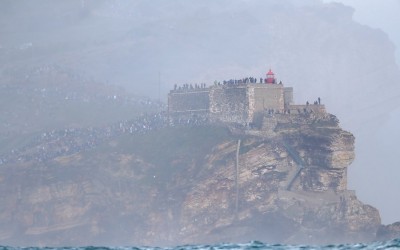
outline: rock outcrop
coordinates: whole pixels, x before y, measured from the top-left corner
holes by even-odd
[[[340,128],[335,116],[327,114],[305,113],[290,116],[277,114],[264,117],[260,129],[244,130],[232,127],[229,133],[226,128],[213,125],[193,128],[166,128],[143,135],[115,136],[92,150],[59,157],[41,163],[25,161],[2,166],[0,170],[0,186],[2,190],[0,217],[0,238],[4,243],[16,245],[172,245],[189,243],[234,242],[256,240],[291,243],[322,243],[372,241],[379,229],[381,238],[390,235],[381,226],[379,212],[374,208],[359,201],[353,191],[347,190],[347,168],[354,159],[354,136]]]
[[[339,128],[337,118],[331,115],[303,115],[290,116],[278,115],[265,118],[265,123],[273,123],[277,126],[265,137],[247,137],[242,140],[240,147],[235,140],[220,145],[209,155],[203,168],[204,178],[197,181],[183,203],[181,220],[182,228],[180,232],[188,242],[225,241],[247,240],[251,237],[267,241],[295,243],[309,242],[318,243],[353,241],[367,241],[373,239],[380,224],[379,212],[374,208],[361,203],[352,191],[347,190],[347,168],[354,159],[354,138],[352,134]],[[236,184],[236,166],[238,170],[237,185]],[[239,146],[238,158],[234,157]]]
[[[382,225],[378,230],[377,235],[377,239],[379,240],[383,240],[399,238],[400,236],[400,222],[395,222],[395,223],[388,225]]]

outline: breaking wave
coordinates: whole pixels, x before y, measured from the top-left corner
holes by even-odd
[[[377,242],[366,244],[349,244],[331,245],[319,246],[297,245],[272,244],[268,244],[256,241],[243,244],[233,244],[229,243],[210,245],[188,245],[173,247],[97,247],[93,246],[87,247],[12,247],[0,246],[0,250],[231,250],[229,249],[238,250],[309,250],[323,250],[327,249],[332,250],[361,249],[369,250],[370,249],[400,249],[400,239],[395,239],[395,240],[383,242]]]

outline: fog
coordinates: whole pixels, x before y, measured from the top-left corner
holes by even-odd
[[[395,26],[400,22],[400,18],[398,14],[400,10],[400,2],[397,0],[389,0],[381,2],[376,1],[348,0],[342,0],[344,1],[336,0],[335,1],[329,0],[324,0],[324,2],[339,2],[352,7],[355,9],[354,18],[355,21],[373,28],[381,29],[388,35],[390,39],[397,47],[396,52],[398,65],[400,61],[400,52],[398,48],[400,43],[400,34]]]
[[[400,110],[397,104],[397,108],[391,111],[389,110],[385,113],[381,123],[377,125],[377,131],[369,134],[368,138],[362,141],[367,145],[375,145],[372,147],[366,146],[365,152],[369,151],[371,154],[359,156],[354,164],[354,168],[350,168],[349,185],[356,190],[362,200],[374,205],[380,209],[383,222],[387,223],[399,220],[398,212],[400,207],[400,203],[394,199],[389,198],[396,196],[396,192],[400,189],[400,185],[397,179],[398,171],[397,155],[399,151],[396,146],[400,136],[396,128],[400,121]],[[396,48],[397,64],[400,65],[400,33],[397,26],[400,22],[400,0],[376,1],[354,0],[334,1],[324,0],[324,2],[340,2],[354,8],[354,20],[364,25],[377,29],[383,30],[387,35]],[[395,98],[400,99],[399,94]],[[359,145],[363,145],[360,141]]]
[[[204,0],[200,1],[176,0],[138,0],[130,1],[118,0],[22,1],[4,0],[0,2],[0,84],[4,86],[17,86],[28,91],[39,81],[38,89],[54,87],[68,72],[85,80],[85,94],[97,93],[93,86],[117,86],[115,93],[128,94],[147,100],[167,102],[167,93],[175,84],[194,83],[205,83],[210,86],[216,81],[253,76],[257,78],[264,77],[267,70],[272,69],[286,86],[293,86],[295,103],[301,104],[321,98],[328,111],[338,117],[343,128],[354,134],[356,138],[356,160],[349,168],[349,188],[355,190],[361,200],[379,209],[383,222],[387,224],[400,221],[400,203],[398,199],[400,166],[398,161],[400,134],[398,127],[400,123],[400,35],[398,31],[400,2],[395,0],[376,1],[354,0],[333,1],[323,0],[267,0]],[[44,116],[42,125],[35,117],[28,119],[21,116],[38,112],[28,105],[22,109],[17,109],[19,100],[4,100],[2,106],[1,135],[5,137],[20,133],[36,132],[68,125],[79,127],[80,119],[85,120],[84,126],[99,123],[105,124],[115,119],[128,119],[131,114],[127,114],[104,110],[90,111],[94,119],[88,120],[89,115],[76,116],[69,114],[58,120],[52,118],[57,111],[50,111],[49,120]],[[50,65],[63,72],[62,78],[43,87],[44,80],[32,73]],[[81,81],[71,84],[66,80],[62,88],[75,88]],[[107,89],[101,92],[105,96],[115,96]],[[100,117],[106,114],[110,117]]]

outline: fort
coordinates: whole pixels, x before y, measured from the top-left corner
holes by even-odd
[[[214,82],[213,86],[208,87],[204,84],[197,85],[186,84],[181,87],[176,86],[170,92],[168,96],[168,116],[173,119],[190,116],[206,116],[209,121],[239,124],[245,126],[250,126],[254,124],[261,118],[263,119],[269,115],[277,114],[285,116],[291,116],[308,113],[313,113],[326,114],[325,106],[321,104],[320,98],[312,104],[297,105],[293,103],[293,87],[285,87],[281,80],[279,83],[271,69],[266,73],[266,77],[260,79],[249,77],[238,80],[232,80],[220,82]]]

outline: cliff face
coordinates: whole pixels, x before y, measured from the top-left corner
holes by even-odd
[[[55,158],[41,163],[29,161],[5,165],[0,170],[0,185],[3,191],[0,215],[0,237],[3,243],[18,245],[143,245],[170,245],[201,242],[205,243],[227,241],[234,242],[256,240],[272,242],[301,243],[353,242],[373,240],[380,225],[378,210],[357,200],[355,194],[346,188],[346,170],[354,158],[354,138],[352,134],[341,129],[336,118],[327,114],[301,114],[289,116],[276,114],[264,118],[261,130],[236,131],[232,134],[219,127],[175,128],[156,131],[144,135],[111,137],[104,143],[93,150]]]
[[[356,198],[354,193],[346,189],[347,180],[346,176],[347,168],[354,159],[354,135],[339,128],[336,117],[330,115],[310,117],[306,115],[289,118],[277,115],[266,119],[266,123],[276,123],[277,125],[267,137],[248,137],[241,141],[237,158],[238,143],[234,140],[217,146],[208,157],[203,169],[205,178],[197,181],[183,203],[183,215],[180,219],[182,226],[181,233],[188,242],[205,241],[212,239],[216,241],[234,241],[240,239],[245,240],[251,237],[264,240],[295,243],[310,242],[314,243],[367,240],[373,239],[380,222],[379,212],[374,208],[363,204]],[[236,167],[238,167],[238,181],[236,187]],[[295,133],[290,127],[298,127]]]

